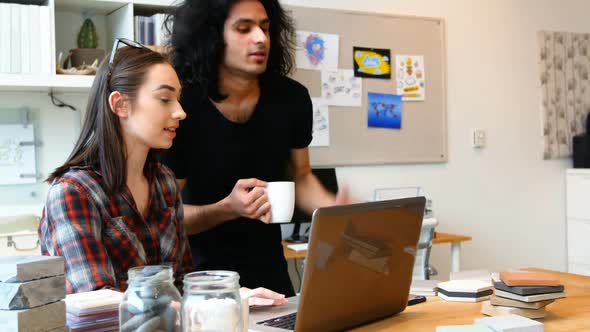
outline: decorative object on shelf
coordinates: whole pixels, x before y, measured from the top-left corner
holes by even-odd
[[[95,62],[96,59],[97,63],[104,57],[105,51],[102,49],[98,49],[98,38],[95,26],[91,19],[87,17],[84,21],[77,37],[77,44],[78,48],[70,50],[70,56],[69,56],[72,68],[90,64]]]
[[[95,59],[91,65],[82,64],[82,65],[76,67],[64,68],[67,62],[71,60],[72,53],[69,54],[63,62],[62,61],[63,54],[61,51],[58,56],[57,65],[56,70],[57,74],[78,75],[95,75],[97,71],[98,63],[98,59]]]

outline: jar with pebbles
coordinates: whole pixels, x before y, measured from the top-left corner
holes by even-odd
[[[137,331],[147,332],[154,331],[162,331],[173,332],[180,331],[180,311],[182,298],[178,290],[174,285],[173,270],[171,266],[163,265],[156,266],[143,266],[131,268],[128,272],[128,286],[119,308],[120,332]]]

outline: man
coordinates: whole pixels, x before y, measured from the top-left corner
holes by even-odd
[[[264,191],[267,181],[295,180],[297,205],[309,212],[321,206],[345,203],[347,199],[346,191],[339,193],[337,197],[328,193],[311,173],[308,148],[312,138],[312,105],[307,89],[300,84],[286,77],[293,66],[294,27],[291,19],[276,0],[240,0],[236,1],[198,0],[186,1],[175,10],[171,42],[173,63],[183,85],[182,105],[187,112],[187,119],[177,131],[177,135],[166,161],[176,174],[180,188],[184,189],[184,201],[185,223],[197,269],[224,269],[236,271],[241,275],[240,285],[252,288],[262,286],[289,296],[294,295],[282,249],[280,225],[270,223],[270,204]]]

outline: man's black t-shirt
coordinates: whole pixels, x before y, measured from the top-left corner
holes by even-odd
[[[312,105],[307,89],[297,82],[288,78],[280,78],[267,83],[261,81],[261,95],[254,111],[246,123],[236,123],[226,119],[208,99],[198,96],[197,89],[186,85],[183,89],[182,105],[188,117],[181,123],[172,147],[168,152],[166,162],[179,179],[187,179],[187,184],[183,194],[184,204],[204,205],[215,203],[228,196],[239,179],[256,178],[265,181],[280,181],[289,180],[288,167],[291,149],[307,147],[312,140]],[[224,223],[204,232],[189,237],[197,270],[222,269],[237,271],[240,275],[240,285],[250,288],[265,287],[289,296],[294,295],[283,254],[280,224],[267,225],[258,220],[239,218]]]

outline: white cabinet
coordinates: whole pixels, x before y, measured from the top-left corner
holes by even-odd
[[[579,274],[590,275],[590,169],[568,169],[566,172],[566,208],[567,230],[567,238],[568,272]]]
[[[57,56],[61,51],[65,54],[71,49],[76,48],[76,38],[82,22],[87,17],[91,18],[95,24],[98,35],[98,47],[109,52],[115,38],[122,37],[133,39],[134,35],[134,15],[147,16],[168,11],[174,0],[6,0],[0,3],[8,3],[33,4],[48,8],[50,17],[46,27],[48,31],[49,41],[45,40],[40,44],[48,46],[50,54],[46,61],[50,61],[49,73],[37,72],[30,72],[24,73],[20,71],[14,73],[0,72],[0,91],[13,91],[42,92],[51,90],[65,92],[85,92],[89,90],[93,80],[93,76],[55,75]]]

